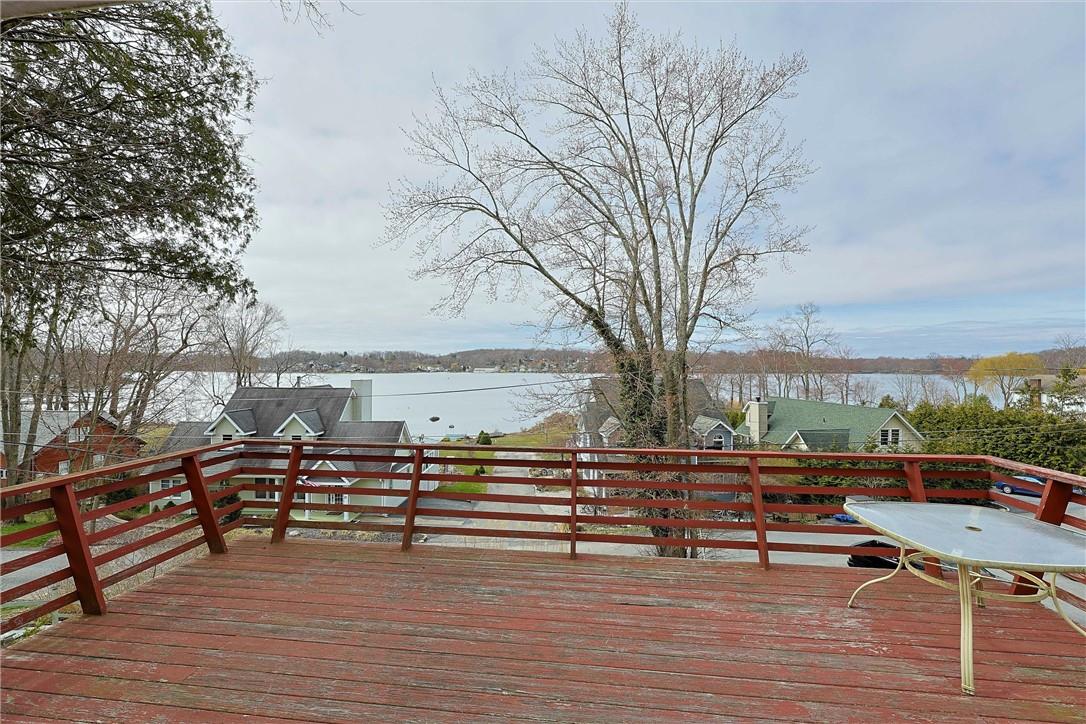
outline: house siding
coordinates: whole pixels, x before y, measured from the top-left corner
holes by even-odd
[[[312,436],[296,418],[292,418],[283,429],[281,437],[286,440],[290,440],[292,435],[300,435],[304,438],[312,438]]]
[[[883,425],[878,432],[875,433],[874,440],[875,444],[879,444],[880,436],[882,430],[891,430],[896,429],[900,430],[900,443],[896,446],[903,449],[914,450],[919,450],[923,442],[922,438],[915,434],[905,422],[899,416],[894,416]]]
[[[54,438],[35,455],[33,463],[35,474],[58,474],[60,465],[64,460],[70,463],[70,472],[102,466],[137,457],[142,444],[136,439],[119,433],[115,427],[105,422],[92,426],[81,426],[77,423],[71,427],[87,431],[78,442],[68,442],[67,432]],[[103,460],[97,465],[93,464],[95,455],[103,455]]]

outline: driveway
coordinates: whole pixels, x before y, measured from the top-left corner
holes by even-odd
[[[36,563],[11,573],[4,573],[4,579],[5,589],[10,589],[67,567],[68,563],[65,555],[59,555],[41,562]],[[12,548],[10,549],[0,549],[0,558],[5,566],[10,563],[26,555],[35,553],[41,549],[21,548]],[[40,597],[40,592],[36,592],[32,597]]]

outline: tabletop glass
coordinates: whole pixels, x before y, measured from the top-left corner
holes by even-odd
[[[1010,570],[1072,572],[1086,573],[1086,537],[1073,531],[1024,516],[981,506],[952,504],[873,501],[846,503],[844,509],[862,523],[877,531],[910,547],[929,553],[949,562]]]

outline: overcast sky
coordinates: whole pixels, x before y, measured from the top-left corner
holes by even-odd
[[[1046,348],[1061,333],[1083,334],[1086,323],[1086,95],[1084,4],[635,4],[642,25],[652,30],[677,31],[708,46],[734,40],[746,54],[763,61],[801,49],[810,63],[795,98],[781,106],[791,139],[802,140],[817,172],[785,205],[789,222],[811,225],[810,252],[760,280],[750,311],[769,321],[796,304],[813,300],[859,354],[978,354]],[[305,22],[285,23],[273,1],[218,2],[222,22],[265,82],[256,102],[247,146],[260,186],[261,227],[246,255],[246,268],[264,300],[283,308],[295,346],[323,350],[409,349],[442,352],[479,347],[531,346],[532,298],[513,304],[475,303],[465,318],[453,319],[431,309],[444,286],[412,280],[409,252],[378,246],[389,185],[421,171],[405,153],[402,129],[433,106],[433,83],[454,84],[473,67],[485,72],[521,68],[538,44],[546,46],[582,26],[599,33],[611,8],[609,4],[358,3],[354,16],[328,5],[333,28],[319,34]]]

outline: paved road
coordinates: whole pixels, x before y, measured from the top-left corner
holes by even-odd
[[[4,588],[9,589],[67,567],[67,560],[65,556],[60,555],[13,572],[4,574],[3,578]],[[6,564],[26,555],[34,553],[40,549],[0,549],[0,559]]]

